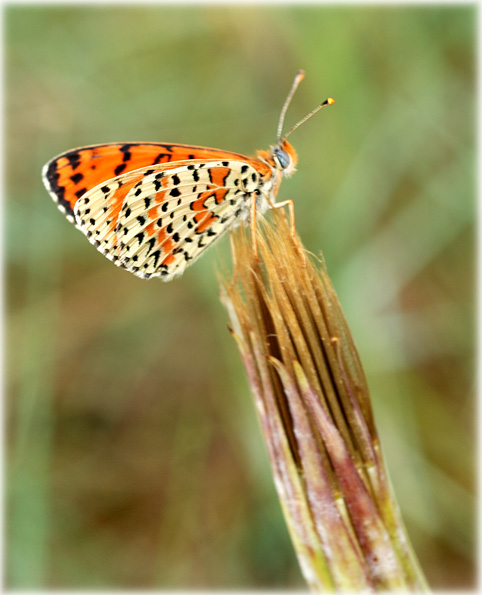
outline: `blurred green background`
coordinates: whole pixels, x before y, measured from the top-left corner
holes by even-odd
[[[323,253],[361,354],[372,391],[376,419],[394,487],[416,552],[432,586],[447,589],[474,587],[475,525],[474,269],[475,265],[475,75],[476,9],[472,6],[388,7],[272,6],[12,6],[5,13],[7,341],[6,587],[35,589],[156,588],[305,588],[271,481],[267,457],[243,369],[218,298],[216,271],[221,260],[230,261],[227,237],[175,282],[142,281],[119,269],[99,254],[56,208],[40,181],[41,166],[54,155],[76,146],[113,141],[165,141],[204,145],[250,154],[274,142],[280,109],[297,69],[305,68],[306,76],[287,114],[288,127],[329,95],[337,104],[313,118],[290,138],[300,155],[298,174],[283,183],[279,198],[295,200],[297,229],[309,250]]]

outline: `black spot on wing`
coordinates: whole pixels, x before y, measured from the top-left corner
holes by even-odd
[[[78,151],[74,151],[66,154],[65,155],[71,167],[73,171],[74,170],[80,165],[81,161],[80,153]]]
[[[82,173],[77,173],[73,175],[70,178],[74,184],[78,184],[84,177]]]
[[[120,151],[123,155],[123,162],[127,162],[126,163],[130,161],[132,157],[131,150],[132,145],[130,144],[124,144],[120,149]]]
[[[117,176],[119,175],[126,169],[127,165],[126,163],[122,163],[116,167],[114,171],[116,177]]]
[[[149,248],[147,252],[147,254],[149,254],[155,245],[157,240],[156,239],[155,237],[154,237],[149,240],[148,239],[147,245],[148,243]]]
[[[157,250],[151,254],[151,257],[154,258],[154,266],[156,269],[161,253],[161,252],[159,249]]]
[[[86,188],[82,188],[82,189],[76,192],[75,191],[75,195],[78,199],[79,198],[84,195],[87,191],[87,189]]]

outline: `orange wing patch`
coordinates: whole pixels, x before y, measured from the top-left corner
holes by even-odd
[[[246,159],[242,155],[215,149],[186,145],[162,143],[112,143],[114,144],[94,145],[72,150],[62,154],[52,160],[44,167],[43,174],[44,183],[62,210],[70,220],[74,221],[74,208],[78,199],[91,189],[105,181],[146,166],[196,159]]]

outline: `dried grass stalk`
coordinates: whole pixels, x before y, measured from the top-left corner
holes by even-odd
[[[428,589],[412,550],[388,481],[373,417],[367,383],[358,354],[335,292],[323,264],[302,256],[301,248],[292,237],[284,213],[270,212],[270,223],[261,220],[257,229],[258,258],[254,257],[250,237],[243,229],[233,235],[235,271],[233,280],[222,283],[222,299],[228,311],[233,335],[238,345],[247,372],[268,450],[276,487],[303,574],[311,589],[332,591],[359,590],[375,591],[401,589],[416,591]]]

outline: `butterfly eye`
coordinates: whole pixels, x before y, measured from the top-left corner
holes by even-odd
[[[282,149],[276,149],[275,151],[275,155],[277,158],[282,169],[287,169],[290,164],[291,160],[289,154],[285,151]]]

